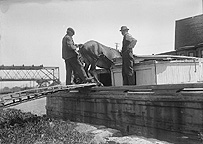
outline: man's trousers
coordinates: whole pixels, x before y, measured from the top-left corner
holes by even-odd
[[[123,81],[123,85],[135,85],[135,79],[133,67],[134,63],[133,55],[132,51],[128,50],[123,53],[122,54],[122,73]]]
[[[82,64],[81,63],[78,58],[79,57],[73,57],[69,59],[67,59],[65,60],[66,70],[66,85],[70,85],[71,83],[72,76],[73,72],[77,74],[78,74],[78,75],[84,82],[87,78],[87,76]]]

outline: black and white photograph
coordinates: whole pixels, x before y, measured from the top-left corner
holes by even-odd
[[[0,144],[203,144],[203,0],[0,0]]]

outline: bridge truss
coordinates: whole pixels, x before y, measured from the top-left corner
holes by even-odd
[[[25,65],[19,66],[13,66],[15,65],[10,66],[6,66],[2,65],[1,67],[0,65],[0,82],[5,81],[35,81],[38,85],[38,87],[60,84],[59,71],[59,67],[44,67],[43,65],[37,66],[31,65],[33,66],[23,66]]]

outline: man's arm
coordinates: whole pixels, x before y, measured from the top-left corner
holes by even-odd
[[[134,48],[137,42],[137,40],[130,35],[127,35],[126,38],[126,40],[130,42],[130,43],[127,48],[127,49],[131,49]]]
[[[74,43],[71,37],[67,37],[66,42],[67,42],[67,46],[71,48],[71,49],[75,51],[77,48]]]

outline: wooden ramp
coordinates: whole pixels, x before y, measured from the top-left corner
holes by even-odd
[[[5,108],[16,105],[29,101],[31,101],[37,99],[42,98],[47,96],[47,94],[54,93],[60,91],[67,91],[76,90],[80,89],[93,87],[96,86],[96,83],[87,83],[85,84],[68,85],[62,86],[64,85],[59,85],[47,87],[32,89],[21,91],[13,93],[11,93],[3,95],[0,96],[0,108]]]

